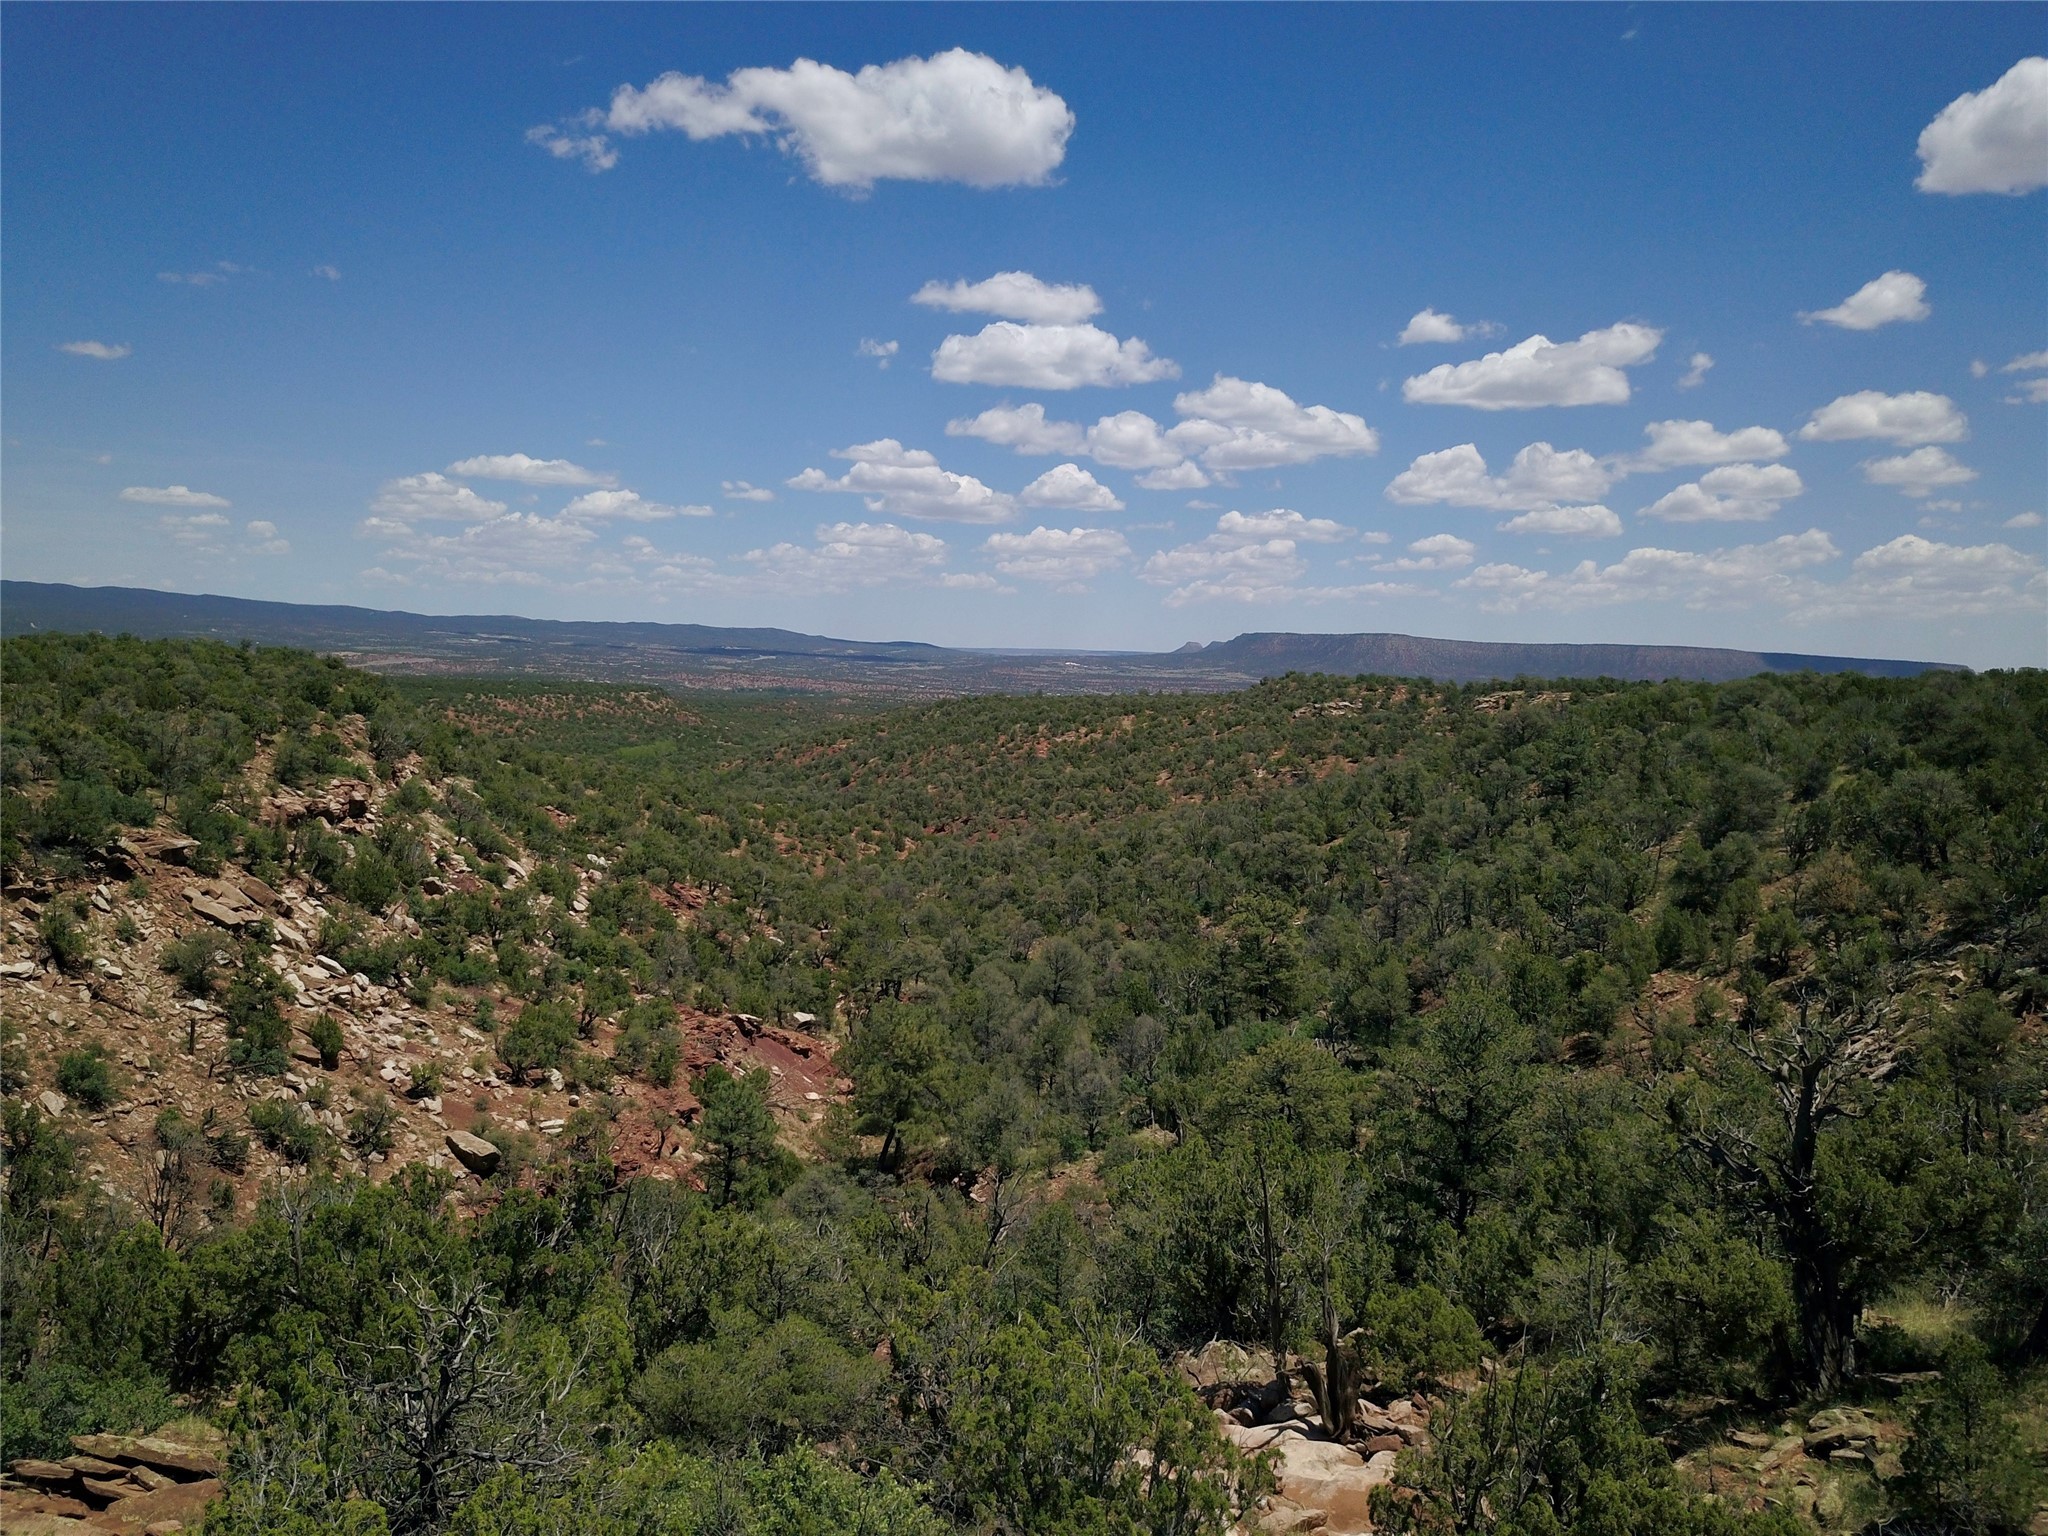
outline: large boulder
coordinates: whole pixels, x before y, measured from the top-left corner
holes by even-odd
[[[490,1177],[499,1169],[502,1156],[499,1148],[492,1143],[471,1133],[458,1130],[451,1130],[446,1133],[445,1142],[448,1149],[467,1170],[481,1178]]]
[[[1397,1455],[1389,1450],[1368,1458],[1346,1446],[1316,1437],[1311,1429],[1298,1423],[1245,1428],[1225,1419],[1219,1425],[1224,1435],[1242,1450],[1272,1454],[1280,1498],[1307,1511],[1320,1511],[1324,1521],[1316,1528],[1338,1536],[1373,1531],[1369,1505],[1371,1489],[1392,1481]]]

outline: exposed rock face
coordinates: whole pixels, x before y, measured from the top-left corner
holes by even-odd
[[[497,1171],[501,1161],[500,1149],[489,1141],[468,1132],[452,1130],[446,1134],[445,1143],[449,1150],[465,1168],[478,1177],[489,1177]]]
[[[1242,1450],[1274,1452],[1279,1498],[1305,1512],[1321,1512],[1321,1524],[1280,1524],[1274,1530],[1318,1529],[1340,1536],[1373,1531],[1369,1506],[1371,1489],[1392,1481],[1397,1454],[1389,1449],[1370,1456],[1318,1437],[1309,1426],[1296,1422],[1247,1428],[1225,1419],[1220,1422],[1222,1433]]]
[[[21,1458],[10,1465],[14,1485],[0,1491],[0,1530],[58,1536],[86,1532],[131,1533],[140,1536],[199,1529],[209,1505],[222,1495],[223,1463],[216,1448],[157,1436],[102,1435],[73,1436],[74,1454],[61,1461]]]

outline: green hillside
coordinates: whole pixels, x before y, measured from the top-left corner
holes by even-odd
[[[1428,1413],[1372,1504],[1383,1530],[1617,1533],[2027,1529],[2048,1444],[2048,1052],[2048,675],[1776,675],[1728,683],[1472,685],[1290,674],[1232,694],[973,698],[896,711],[830,697],[702,696],[574,683],[378,679],[302,653],[197,642],[35,636],[4,642],[6,952],[103,988],[124,828],[190,837],[189,868],[318,898],[311,950],[412,1004],[507,1085],[475,1125],[502,1155],[477,1179],[264,1110],[285,1073],[308,1080],[264,923],[179,955],[227,1031],[209,1059],[168,1015],[106,1025],[155,1044],[150,1068],[241,1091],[248,1123],[119,1143],[75,1113],[48,1115],[44,1043],[9,1047],[1,1333],[6,1458],[63,1456],[70,1434],[207,1416],[235,1446],[207,1531],[1188,1533],[1225,1530],[1271,1483],[1212,1407],[1265,1418],[1297,1399],[1342,1444],[1394,1396]],[[770,1068],[729,1072],[696,1043],[737,1022],[826,1040],[843,1085],[790,1107]],[[209,1201],[222,1136],[300,1138],[290,1176]],[[512,1129],[507,1104],[551,1073],[575,1110],[547,1137]],[[277,809],[357,779],[372,813],[330,822]],[[1826,1409],[1864,1415],[1869,1435],[1797,1438]],[[1218,1341],[1239,1346],[1222,1382],[1188,1362]],[[642,1124],[661,1125],[653,1162],[622,1150]]]

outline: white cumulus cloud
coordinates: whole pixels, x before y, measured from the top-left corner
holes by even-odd
[[[1707,374],[1715,365],[1715,360],[1711,355],[1703,351],[1692,353],[1686,373],[1677,380],[1675,387],[1680,390],[1689,390],[1697,387],[1703,383]]]
[[[1556,343],[1539,334],[1505,350],[1460,364],[1443,364],[1404,381],[1403,396],[1411,403],[1460,405],[1483,410],[1495,410],[1621,403],[1630,398],[1630,385],[1624,369],[1650,360],[1662,339],[1661,329],[1626,322],[1584,334],[1575,341]]]
[[[1978,478],[1978,472],[1956,460],[1943,447],[1926,446],[1898,456],[1865,460],[1861,466],[1865,479],[1872,484],[1894,486],[1908,497],[1925,498],[1938,489],[1967,483]]]
[[[1158,491],[1179,491],[1205,488],[1211,483],[1208,476],[1193,462],[1184,461],[1150,470],[1137,476],[1135,481],[1141,488]]]
[[[884,341],[871,338],[863,338],[859,343],[856,350],[858,355],[875,359],[879,369],[887,369],[891,361],[900,351],[900,342],[893,339]]]
[[[794,489],[817,492],[844,492],[862,495],[870,512],[923,519],[972,523],[994,523],[1008,520],[1014,513],[1015,501],[973,477],[945,471],[929,451],[905,448],[899,441],[887,438],[837,451],[833,456],[852,461],[848,472],[835,479],[812,467],[786,482]]]
[[[1772,428],[1753,426],[1722,433],[1709,422],[1696,420],[1671,420],[1648,423],[1643,430],[1650,442],[1646,448],[1617,462],[1628,473],[1780,458],[1790,451],[1783,434]]]
[[[2018,61],[1998,81],[1981,91],[1964,93],[1942,109],[1919,137],[1918,152],[1923,168],[1914,185],[1924,192],[1953,194],[1990,193],[2017,195],[2048,185],[2048,58],[2033,56]]]
[[[1124,510],[1124,503],[1080,465],[1068,462],[1056,466],[1038,477],[1020,491],[1017,497],[1019,504],[1030,507],[1093,512],[1111,512]]]
[[[1513,533],[1575,537],[1616,536],[1624,530],[1619,516],[1603,504],[1570,506],[1548,505],[1534,508],[1499,524],[1499,530]]]
[[[1208,388],[1178,394],[1173,405],[1187,419],[1168,434],[1175,443],[1199,448],[1200,461],[1211,471],[1228,472],[1306,463],[1320,457],[1366,455],[1378,452],[1379,435],[1359,416],[1320,405],[1300,406],[1286,393],[1270,385],[1217,374]]]
[[[1640,515],[1671,522],[1736,521],[1762,521],[1774,515],[1784,501],[1802,494],[1805,486],[1797,472],[1788,466],[1739,463],[1714,468],[1697,481],[1681,485],[1644,509]]]
[[[215,494],[193,490],[181,484],[160,487],[130,486],[119,491],[119,498],[125,501],[154,505],[193,508],[226,508],[232,505],[228,499]]]
[[[1049,420],[1042,404],[1032,402],[1016,407],[1005,405],[990,408],[973,417],[950,420],[945,428],[947,435],[977,438],[1014,449],[1018,454],[1031,455],[1067,454],[1083,451],[1088,435],[1078,423]]]
[[[386,481],[370,504],[370,510],[380,518],[406,523],[423,520],[480,521],[498,516],[508,510],[505,503],[485,498],[437,472],[427,472]]]
[[[720,485],[725,499],[752,502],[771,502],[775,500],[775,493],[767,488],[755,486],[744,480],[723,480]]]
[[[1088,321],[1104,308],[1093,288],[1086,284],[1052,284],[1024,271],[1005,271],[973,284],[960,279],[947,284],[931,279],[910,297],[912,303],[948,311],[982,313],[1035,324],[1068,325]]]
[[[563,459],[538,459],[523,453],[482,455],[459,460],[447,467],[450,474],[542,486],[579,487],[614,485],[617,478],[609,473],[590,470]]]
[[[1629,602],[1677,603],[1692,609],[1748,606],[1759,602],[1794,603],[1809,595],[1814,583],[1795,574],[1838,557],[1839,551],[1826,533],[1814,529],[1762,543],[1706,552],[1690,552],[1648,547],[1636,548],[1606,567],[1590,559],[1561,574],[1505,563],[1481,565],[1453,584],[1478,595],[1482,606],[1493,612],[1532,608],[1569,610]]]
[[[610,138],[675,129],[696,142],[731,135],[766,135],[805,166],[813,181],[862,192],[879,180],[952,181],[980,187],[1045,184],[1061,162],[1076,119],[1063,99],[1018,68],[1008,68],[987,56],[956,48],[925,58],[911,57],[850,72],[802,57],[788,68],[746,68],[732,72],[723,85],[678,72],[666,73],[643,88],[620,86],[606,111],[588,113],[565,128],[537,127],[528,137],[559,158],[580,160],[593,171],[609,169],[617,160]]]
[[[389,563],[365,574],[406,586],[472,585],[541,587],[559,584],[566,573],[580,571],[598,534],[586,522],[515,513],[487,517],[451,534],[427,534],[396,516],[373,516],[362,522],[361,533],[384,542],[380,558]]]
[[[1960,441],[1968,436],[1967,419],[1947,396],[1924,391],[1887,395],[1874,389],[1842,396],[1817,410],[1797,435],[1807,441],[1878,439],[1906,445]]]
[[[949,548],[937,537],[889,523],[840,523],[817,527],[811,546],[782,542],[768,548],[749,551],[740,557],[762,581],[779,590],[833,591],[898,584],[920,584],[940,581]]]
[[[1462,324],[1450,315],[1427,307],[1413,316],[1397,338],[1397,345],[1435,344],[1454,343],[1471,337],[1491,334],[1499,328],[1486,324]]]
[[[1407,545],[1407,555],[1396,559],[1377,563],[1373,569],[1384,572],[1415,572],[1459,569],[1471,564],[1477,548],[1476,543],[1453,534],[1440,533],[1419,538]]]
[[[1063,390],[1087,386],[1114,387],[1177,377],[1180,369],[1172,360],[1154,356],[1141,338],[1121,339],[1091,324],[1026,324],[997,320],[973,335],[949,335],[933,354],[932,377],[943,382]]]
[[[1386,487],[1385,496],[1396,503],[1411,505],[1442,504],[1503,510],[1526,510],[1567,501],[1592,501],[1607,492],[1615,476],[1585,449],[1557,450],[1547,442],[1537,442],[1520,449],[1505,476],[1492,476],[1477,446],[1469,443],[1419,456]]]
[[[244,525],[244,531],[253,552],[269,555],[281,555],[289,553],[291,547],[289,541],[281,537],[275,523],[267,520],[251,520]]]
[[[606,489],[588,492],[573,499],[562,509],[561,517],[594,521],[617,520],[639,522],[659,521],[677,517],[707,517],[713,515],[711,507],[703,505],[672,505],[649,501],[630,489]]]
[[[65,342],[57,345],[57,350],[73,355],[99,360],[117,360],[132,355],[132,346],[126,343],[112,344],[90,339]]]
[[[1926,284],[1917,275],[1900,270],[1890,270],[1867,283],[1839,304],[1831,308],[1800,314],[1799,318],[1806,323],[1821,322],[1845,329],[1867,331],[1895,322],[1924,320],[1932,312],[1925,300]]]
[[[1999,542],[1962,547],[1907,534],[1866,551],[1855,559],[1847,582],[1804,603],[1798,617],[1808,620],[1838,617],[1946,619],[2048,608],[2048,571],[2040,560]]]
[[[1999,368],[1999,373],[2009,373],[2048,370],[2048,350],[2042,350],[2017,356]]]
[[[983,546],[1000,572],[1019,579],[1053,583],[1066,590],[1078,590],[1087,582],[1122,563],[1132,553],[1123,534],[1114,530],[1079,527],[1064,530],[1040,525],[1028,533],[999,533],[990,535]]]
[[[1333,543],[1349,538],[1352,531],[1331,519],[1309,518],[1293,509],[1278,508],[1246,515],[1236,510],[1225,511],[1218,519],[1212,541],[1222,544],[1263,542],[1278,538],[1310,543]]]

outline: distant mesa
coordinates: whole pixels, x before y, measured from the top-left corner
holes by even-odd
[[[774,689],[921,696],[1033,692],[1222,691],[1292,672],[1407,677],[1459,683],[1535,678],[1726,681],[1764,673],[1812,670],[1896,677],[1960,668],[1944,663],[1657,645],[1482,642],[1385,634],[1248,633],[1206,644],[1191,640],[1170,653],[1028,652],[950,648],[909,641],[856,641],[783,630],[666,623],[554,621],[503,615],[437,616],[345,606],[303,605],[122,587],[90,587],[0,580],[0,633],[59,632],[129,633],[148,638],[204,637],[315,649],[381,672],[540,676],[729,690]]]

